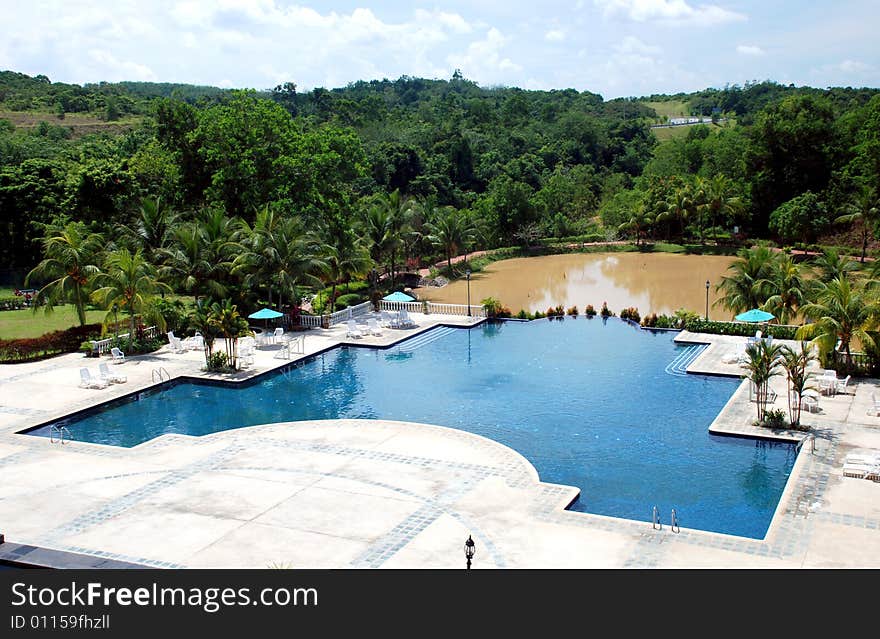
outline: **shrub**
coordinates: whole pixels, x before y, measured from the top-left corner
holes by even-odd
[[[556,306],[554,310],[557,317],[561,317],[565,315],[565,311],[564,306],[560,304]]]
[[[516,318],[521,319],[530,319],[530,315],[523,309],[522,309],[517,313]]]
[[[540,311],[536,311],[534,314],[534,319],[541,319],[545,317],[545,314]]]
[[[788,426],[787,416],[785,411],[781,409],[772,409],[765,412],[763,422],[756,422],[752,425],[774,429],[780,429],[787,428]]]
[[[575,317],[577,317],[579,313],[578,308],[576,305],[571,307],[566,311],[567,315]]]
[[[701,319],[695,319],[685,323],[685,328],[692,332],[749,337],[754,335],[757,330],[762,330],[764,337],[772,334],[773,338],[795,340],[796,327],[768,324],[755,325],[746,323],[709,321]]]
[[[500,312],[504,309],[500,301],[494,298],[490,297],[482,299],[480,303],[486,311],[487,317],[492,318],[498,317]]]
[[[607,303],[608,302],[603,302],[603,303],[602,307],[600,311],[600,315],[604,318],[614,316],[614,313],[608,308]]]
[[[209,356],[207,362],[207,371],[223,371],[227,369],[227,363],[228,359],[226,353],[222,351],[216,351]]]
[[[358,293],[350,293],[337,297],[336,302],[336,310],[340,310],[359,304],[364,301],[363,296]]]
[[[638,323],[641,321],[641,317],[637,308],[635,307],[628,307],[621,310],[620,314],[620,318]]]
[[[29,307],[28,300],[23,296],[14,296],[12,297],[0,297],[0,310],[17,310]]]
[[[588,304],[585,308],[584,313],[588,318],[592,318],[592,317],[596,316],[597,312],[594,307],[590,304]]]
[[[101,324],[89,324],[84,326],[77,326],[65,330],[48,333],[36,338],[5,340],[0,340],[0,362],[21,362],[32,361],[64,353],[78,352],[85,340],[99,339],[101,334]]]

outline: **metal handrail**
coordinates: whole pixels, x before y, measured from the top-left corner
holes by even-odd
[[[659,508],[655,505],[652,510],[652,529],[658,530],[662,530],[662,524],[659,512]]]
[[[170,373],[163,367],[158,367],[151,370],[151,381],[154,382],[158,381],[160,384],[167,376],[167,380],[171,379]]]
[[[68,441],[74,438],[67,427],[63,425],[59,426],[54,424],[50,426],[50,443],[59,443],[64,446],[65,442],[65,433],[66,433]],[[54,439],[56,434],[58,435],[58,440]]]
[[[671,521],[670,528],[672,532],[676,533],[680,532],[680,527],[678,523],[677,514],[674,508],[671,511]]]

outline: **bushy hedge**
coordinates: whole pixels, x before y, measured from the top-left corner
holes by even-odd
[[[757,330],[761,330],[764,337],[772,334],[773,338],[794,340],[797,327],[768,324],[755,324],[732,322],[707,321],[703,319],[695,319],[686,324],[686,330],[692,332],[749,337],[754,335]]]
[[[11,297],[0,297],[0,310],[17,310],[31,307],[24,296],[13,296]]]
[[[83,326],[77,326],[65,330],[48,333],[36,338],[5,340],[0,340],[0,362],[11,363],[17,363],[41,359],[64,353],[79,351],[82,343],[90,339],[99,339],[101,334],[101,324],[90,324]]]
[[[335,306],[336,310],[341,310],[350,306],[354,306],[368,300],[364,296],[358,293],[351,293],[337,297]]]

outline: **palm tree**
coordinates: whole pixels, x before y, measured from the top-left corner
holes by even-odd
[[[636,244],[639,245],[644,234],[645,236],[655,221],[654,217],[651,215],[640,206],[632,215],[628,221],[623,223],[618,227],[618,231],[622,232],[631,231],[635,232],[637,241]]]
[[[227,362],[230,367],[235,369],[237,364],[237,344],[238,338],[250,334],[247,319],[241,316],[236,305],[232,303],[230,299],[224,299],[221,303],[216,302],[211,305],[208,319],[208,323],[213,326],[217,336],[223,337],[225,341]]]
[[[745,351],[748,360],[741,366],[747,371],[747,376],[754,386],[756,394],[756,400],[758,423],[763,422],[769,397],[769,384],[771,379],[779,374],[778,369],[781,363],[781,346],[777,344],[769,344],[764,340],[758,340],[747,345]]]
[[[846,207],[847,213],[836,218],[834,223],[849,223],[861,221],[862,225],[862,248],[860,262],[864,263],[865,259],[869,232],[880,220],[880,200],[874,187],[864,183]]]
[[[349,225],[342,218],[334,217],[324,227],[322,232],[323,238],[321,249],[322,257],[327,267],[327,273],[332,283],[330,312],[335,312],[336,292],[337,285],[341,281],[346,281],[352,277],[362,276],[368,273],[372,264],[369,253]]]
[[[62,227],[50,225],[43,240],[43,250],[45,257],[25,278],[26,287],[33,281],[51,280],[40,288],[34,299],[34,312],[43,305],[47,314],[51,313],[57,304],[72,303],[76,310],[78,321],[82,327],[86,322],[85,306],[88,301],[92,278],[99,272],[98,264],[104,244],[102,235],[90,232],[84,224],[79,222],[71,222]]]
[[[145,258],[154,264],[158,263],[158,250],[164,248],[169,240],[170,234],[178,219],[178,213],[163,204],[158,197],[154,199],[144,198],[140,203],[137,218],[129,225],[119,224],[117,227],[118,233],[132,243],[132,249],[141,248],[144,252]]]
[[[846,358],[845,363],[848,370],[852,368],[851,341],[856,338],[865,348],[875,348],[875,343],[871,333],[880,315],[880,304],[874,299],[865,295],[862,288],[853,286],[846,278],[833,280],[826,284],[820,284],[815,302],[804,305],[801,310],[804,316],[815,321],[799,328],[796,334],[797,340],[809,339],[819,347],[820,355],[823,362],[827,362],[829,357],[834,351],[845,351]]]
[[[451,259],[459,254],[459,250],[466,249],[474,241],[475,230],[468,216],[452,207],[444,207],[434,210],[433,220],[426,225],[428,232],[428,239],[434,246],[443,250],[446,256],[448,268],[452,268]]]
[[[389,259],[389,271],[393,288],[395,278],[397,251],[404,245],[404,241],[408,231],[409,221],[418,205],[414,200],[403,195],[397,188],[394,192],[380,197],[368,211],[366,222],[366,230],[369,240],[374,244],[374,255],[387,255]]]
[[[779,320],[781,324],[788,324],[796,315],[799,308],[805,303],[807,296],[807,284],[802,274],[802,267],[794,262],[789,255],[781,254],[771,262],[770,272],[755,284],[763,295],[769,295],[761,308],[766,311],[773,313]]]
[[[173,229],[168,246],[156,252],[164,263],[159,272],[161,276],[177,283],[180,288],[197,296],[222,297],[227,293],[232,262],[230,257],[239,247],[233,240],[237,227],[237,222],[217,209],[206,209],[196,220],[182,224]]]
[[[716,292],[723,292],[722,296],[713,303],[713,307],[721,305],[735,314],[759,307],[767,300],[762,291],[763,282],[769,278],[772,272],[775,256],[767,247],[757,247],[753,249],[741,249],[738,255],[739,259],[735,260],[728,268],[731,274],[724,276],[716,287]]]
[[[809,364],[816,359],[813,349],[808,342],[802,341],[800,345],[800,350],[796,350],[786,345],[782,346],[781,353],[781,361],[788,380],[787,388],[790,422],[792,426],[796,426],[800,423],[801,411],[801,399],[805,390],[813,387],[809,385],[809,379],[812,373],[808,372]],[[798,401],[793,402],[793,395]]]
[[[277,244],[275,240],[275,234],[282,219],[273,208],[267,206],[257,211],[253,227],[251,227],[243,220],[233,234],[233,237],[238,253],[231,266],[231,272],[236,275],[243,275],[243,285],[248,289],[267,288],[269,306],[273,305],[274,288],[271,284],[271,276],[277,261]]]
[[[367,241],[372,259],[377,266],[382,266],[385,256],[390,254],[392,245],[394,241],[392,235],[392,226],[389,213],[386,208],[373,203],[367,210],[362,222],[364,236]]]
[[[142,249],[138,249],[133,253],[126,249],[119,249],[108,254],[105,260],[105,272],[96,276],[95,282],[98,287],[92,294],[92,299],[108,310],[104,323],[108,325],[118,310],[129,316],[129,345],[133,342],[135,334],[135,317],[140,316],[155,323],[163,331],[165,327],[165,320],[153,303],[156,295],[162,291],[171,292],[170,286],[159,281],[156,268],[145,260]]]
[[[726,222],[735,217],[742,209],[741,199],[735,195],[735,187],[733,181],[722,174],[718,174],[702,183],[704,196],[703,205],[711,227],[717,228],[719,221]]]
[[[840,279],[847,278],[860,268],[855,260],[845,256],[841,256],[835,249],[827,248],[822,251],[822,254],[813,259],[813,267],[818,270],[819,277],[819,281],[827,283],[834,279]]]

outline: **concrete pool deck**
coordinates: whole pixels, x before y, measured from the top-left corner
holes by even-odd
[[[860,380],[847,394],[821,398],[819,413],[804,413],[804,422],[813,426],[817,439],[802,449],[765,540],[755,540],[693,530],[669,531],[667,512],[662,530],[653,530],[651,524],[563,510],[579,492],[575,488],[542,483],[532,465],[515,451],[476,435],[443,427],[387,421],[334,420],[264,425],[196,437],[169,434],[129,449],[73,441],[62,446],[17,431],[152,385],[152,370],[162,367],[173,377],[201,375],[202,353],[173,354],[166,347],[151,355],[133,358],[110,369],[128,376],[128,382],[102,390],[79,389],[78,367],[96,368],[96,361],[74,354],[28,364],[0,366],[0,530],[8,541],[153,566],[180,567],[463,567],[462,544],[470,533],[477,544],[476,567],[880,567],[880,483],[842,476],[841,467],[847,451],[880,449],[880,417],[866,415],[872,390],[880,393],[878,380]],[[381,337],[345,340],[345,326],[307,331],[303,357],[346,342],[386,346],[441,323],[470,325],[474,319],[413,315],[418,327],[405,332],[386,329]],[[744,382],[714,421],[710,430],[742,436],[768,436],[751,426],[755,410]],[[689,372],[737,374],[720,361],[724,351],[745,338],[679,334],[676,341],[711,344],[688,368]],[[240,381],[289,363],[269,346],[258,351],[253,367],[237,376]],[[771,407],[785,408],[784,378],[773,381],[780,398]]]

